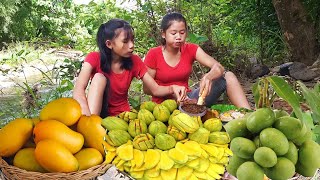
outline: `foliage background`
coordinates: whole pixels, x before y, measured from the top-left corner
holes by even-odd
[[[96,50],[95,35],[100,24],[105,22],[112,18],[122,18],[131,23],[135,30],[135,52],[143,57],[149,48],[159,45],[160,39],[159,24],[164,14],[173,11],[179,11],[186,17],[189,29],[188,41],[199,44],[209,54],[217,59],[226,67],[241,76],[246,74],[246,69],[250,68],[250,59],[256,59],[263,64],[274,65],[289,61],[289,56],[272,2],[268,0],[244,0],[240,1],[228,0],[207,1],[203,0],[118,0],[103,0],[93,1],[87,4],[76,4],[71,0],[14,0],[1,0],[0,5],[0,35],[2,54],[10,54],[9,58],[0,57],[0,65],[7,64],[17,69],[22,62],[28,63],[39,56],[39,51],[43,48],[71,48],[84,52],[84,56],[91,51]],[[62,66],[58,65],[49,72],[42,72],[44,79],[39,82],[46,86],[55,85],[52,93],[47,97],[39,98],[32,84],[26,82],[21,85],[23,96],[26,91],[32,102],[34,111],[30,112],[25,109],[19,116],[35,116],[40,108],[49,101],[71,93],[73,81],[81,65],[81,60],[77,61],[65,59]],[[320,4],[318,0],[301,0],[304,4],[307,11],[317,31],[317,36],[320,40]],[[134,106],[138,105],[142,98],[149,98],[142,95],[141,82],[133,81],[130,92],[131,96],[130,102]],[[207,70],[195,65],[195,74],[192,79],[197,82],[197,75],[200,75]],[[137,5],[130,8],[126,7],[128,3]]]
[[[95,48],[95,33],[100,24],[112,18],[122,18],[130,22],[135,29],[137,43],[136,44],[136,52],[143,56],[150,47],[156,46],[159,41],[159,24],[162,17],[166,12],[175,11],[181,12],[187,19],[190,33],[205,37],[218,48],[219,53],[211,54],[218,56],[221,51],[222,55],[219,59],[228,66],[233,64],[234,55],[239,53],[257,57],[266,63],[271,62],[283,61],[287,54],[278,22],[272,3],[268,0],[245,0],[241,1],[227,0],[210,1],[196,0],[150,0],[146,1],[118,0],[110,0],[91,2],[88,4],[77,5],[71,0],[60,1],[56,0],[51,1],[47,0],[16,0],[14,1],[4,0],[0,2],[0,21],[1,19],[0,31],[1,47],[6,46],[7,43],[19,41],[32,41],[34,42],[45,41],[58,46],[69,45],[74,48],[85,51],[89,51]],[[302,0],[309,15],[316,28],[319,36],[320,22],[320,3],[316,0]],[[136,6],[130,8],[124,8],[118,5],[133,4],[136,2]],[[190,40],[202,44],[194,38]],[[232,54],[227,52],[232,50]]]

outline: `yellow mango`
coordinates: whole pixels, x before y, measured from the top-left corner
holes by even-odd
[[[114,151],[108,151],[105,157],[105,159],[104,163],[109,164],[111,163],[116,156],[116,152]]]
[[[64,124],[58,121],[54,120],[46,120],[39,122],[34,128],[33,132],[34,140],[36,144],[41,141],[45,139],[51,139],[56,141],[62,144],[73,154],[77,153],[82,147],[84,143],[84,138],[81,134],[77,132],[72,130]]]
[[[160,171],[156,166],[152,168],[145,171],[144,174],[145,177],[154,178],[159,176],[160,175]]]
[[[177,169],[176,168],[172,168],[168,170],[161,170],[160,174],[162,178],[162,179],[169,180],[175,180],[176,178],[177,173]]]
[[[35,156],[35,152],[34,154],[35,148],[25,148],[20,150],[19,150],[14,157],[13,161],[13,165],[17,167],[28,171],[41,172],[46,172],[46,170],[36,161]]]
[[[18,151],[19,151],[32,135],[33,123],[30,119],[20,118],[19,118],[10,122],[1,129],[0,130],[0,156],[4,157],[8,157],[13,155]]]
[[[199,178],[193,174],[192,173],[188,180],[198,180]]]
[[[161,155],[159,151],[152,149],[148,149],[144,157],[145,168],[147,169],[151,169],[153,168],[159,163]]]
[[[117,156],[118,155],[122,160],[129,161],[133,159],[133,145],[128,144],[124,144],[120,146],[116,149]]]
[[[143,178],[144,174],[145,171],[134,171],[136,172],[133,171],[129,173],[131,174],[130,175],[134,178],[138,179]]]
[[[192,175],[193,171],[194,170],[186,166],[182,166],[184,167],[178,168],[177,176],[176,179],[178,180],[182,180],[187,179]]]
[[[102,163],[103,159],[103,158],[100,152],[97,150],[93,148],[84,148],[74,155],[78,161],[79,165],[79,170],[84,170],[100,164]]]
[[[185,164],[175,163],[173,166],[173,168],[177,168],[177,169],[182,167],[186,165]]]
[[[40,117],[39,115],[40,120],[48,120],[53,119],[61,122],[68,126],[70,126],[76,123],[82,114],[80,105],[75,99],[71,98],[60,98],[50,102],[46,105],[44,107],[40,112]]]
[[[193,156],[191,155],[199,157],[201,156],[201,147],[199,143],[195,141],[188,141],[184,143],[182,147],[185,147],[180,150],[187,151],[189,156]],[[176,147],[177,149],[177,144]]]
[[[138,168],[142,166],[144,162],[144,153],[141,151],[137,149],[133,149],[133,159],[130,161],[132,161],[132,165],[133,164]]]
[[[35,151],[35,157],[38,163],[49,172],[73,172],[78,170],[79,168],[79,164],[77,160],[69,150],[60,143],[56,141],[50,139],[46,139],[37,143],[37,145]]]
[[[160,169],[164,170],[168,170],[172,168],[175,163],[170,157],[169,159],[168,151],[162,151],[161,154],[159,165],[160,165]]]
[[[34,126],[41,121],[40,120],[37,116],[37,118],[33,118],[31,119],[33,123],[33,127]]]
[[[87,147],[95,148],[96,149],[104,156],[105,156],[105,150],[108,151],[115,151],[116,149],[112,146],[107,143],[104,139],[106,134],[106,130],[103,128],[101,124],[102,118],[96,115],[86,116],[82,115],[84,116],[81,116],[77,124],[77,131],[83,135],[84,137],[84,145]]]
[[[221,176],[218,174],[223,174],[225,172],[225,168],[221,165],[216,164],[212,163],[211,162],[207,170],[206,171],[207,174],[216,179],[221,179]]]
[[[199,172],[205,172],[208,168],[210,164],[210,161],[207,159],[200,158],[199,161],[200,159],[199,164],[199,166],[196,170]]]
[[[199,179],[213,179],[216,180],[213,178],[205,172],[201,172],[195,171],[192,173]]]
[[[184,152],[179,150],[175,148],[171,149],[168,152],[169,157],[174,161],[179,164],[184,164],[188,161],[188,157]]]
[[[199,166],[200,160],[200,158],[198,158],[187,162],[186,165],[191,168],[193,169],[197,169],[200,165]]]

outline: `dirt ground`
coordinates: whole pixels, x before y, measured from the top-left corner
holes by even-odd
[[[257,82],[258,79],[240,78],[238,78],[242,86],[251,107],[253,108],[255,107],[254,98],[252,91],[252,87],[255,82]],[[280,98],[276,98],[273,103],[273,107],[276,109],[281,109],[285,110],[290,113],[292,112],[292,109],[290,105],[286,102]],[[317,82],[316,80],[312,80],[314,81],[302,82],[309,88],[313,88],[314,86]],[[300,107],[304,110],[308,110],[309,108],[306,104],[302,103]],[[290,81],[294,82],[295,80],[289,77],[284,77],[287,79],[289,78],[290,80]]]

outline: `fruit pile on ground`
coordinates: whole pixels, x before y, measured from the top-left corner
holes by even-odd
[[[101,125],[101,118],[98,116],[90,116],[92,117],[81,116],[81,108],[77,101],[71,98],[60,98],[49,103],[41,110],[39,119],[33,119],[19,118],[12,121],[5,126],[0,131],[0,157],[8,159],[13,159],[13,165],[20,168],[28,171],[41,172],[72,172],[89,168],[102,163],[105,153],[102,144],[107,148],[112,149],[113,147],[107,144],[103,139],[107,131]]]
[[[232,153],[228,147],[230,142],[229,134],[222,131],[223,127],[220,119],[214,118],[207,119],[203,124],[201,117],[192,117],[177,110],[177,103],[173,100],[167,100],[160,104],[156,104],[150,101],[142,103],[139,111],[123,112],[117,116],[110,116],[104,119],[96,115],[88,116],[82,116],[80,106],[77,101],[71,98],[60,98],[47,104],[41,111],[38,119],[31,119],[19,118],[12,121],[0,130],[0,157],[13,160],[12,165],[28,171],[41,172],[72,172],[86,169],[102,163],[111,163],[121,170],[127,172],[133,177],[139,179],[220,179]]]
[[[268,108],[260,108],[242,118],[231,121],[224,126],[231,139],[230,148],[232,150],[233,154],[227,167],[227,171],[231,174],[235,176],[240,180],[264,180],[264,174],[272,180],[285,180],[293,177],[296,172],[306,177],[313,176],[318,168],[320,168],[320,146],[312,140],[312,133],[303,122],[298,119],[289,116],[286,112],[278,110],[272,110]]]
[[[116,150],[107,152],[105,162],[114,164],[119,170],[128,172],[133,178],[139,179],[220,179],[229,160],[229,156],[233,154],[228,148],[230,139],[227,133],[222,131],[222,123],[220,119],[214,118],[208,119],[203,123],[200,117],[192,117],[177,110],[177,103],[173,100],[167,100],[160,104],[156,104],[150,101],[142,103],[139,111],[122,112],[118,117],[110,116],[102,120],[102,124],[107,130],[106,141],[117,149]]]

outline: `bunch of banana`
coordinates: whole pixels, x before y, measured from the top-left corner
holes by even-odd
[[[207,144],[200,144],[194,141],[187,140],[183,142],[181,141],[177,143],[175,147],[167,151],[163,151],[158,149],[147,149],[145,152],[134,148],[132,141],[129,140],[127,143],[120,146],[114,151],[109,151],[106,156],[106,163],[113,163],[119,170],[128,172],[133,178],[140,179],[164,179],[168,180],[173,179],[220,179],[222,174],[225,172],[225,166],[227,165],[229,158],[232,154],[232,150],[228,149],[228,144],[221,145],[209,143]]]

